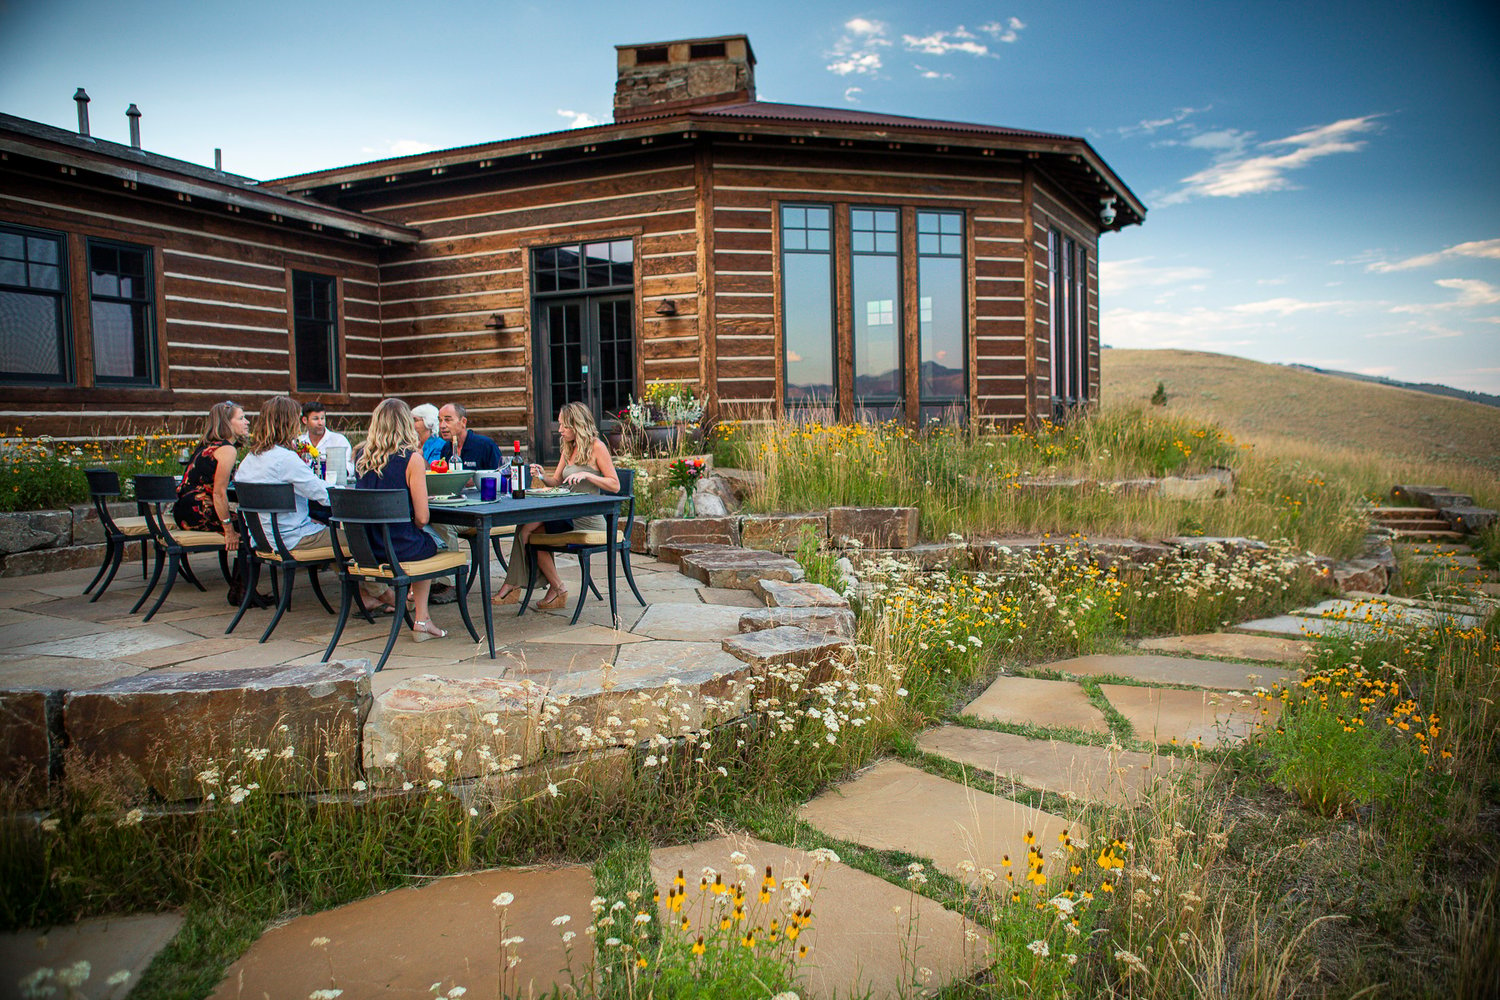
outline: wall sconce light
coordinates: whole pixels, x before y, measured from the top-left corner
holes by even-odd
[[[676,301],[668,298],[660,302],[655,311],[656,315],[668,317],[677,315],[678,311]]]
[[[1112,224],[1116,217],[1115,201],[1117,200],[1115,196],[1108,196],[1101,199],[1101,207],[1099,215],[1101,223],[1106,227]]]
[[[501,312],[492,314],[489,321],[483,325],[487,328],[497,330],[505,328],[504,316]]]

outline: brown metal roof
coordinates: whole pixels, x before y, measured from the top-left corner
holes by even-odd
[[[1002,137],[1076,141],[1083,140],[1064,135],[971,123],[884,114],[854,109],[821,107],[758,101],[691,109],[690,115],[751,120],[822,123],[870,128],[908,128],[929,131],[936,130]]]

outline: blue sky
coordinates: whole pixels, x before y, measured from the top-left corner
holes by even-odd
[[[1500,392],[1500,16],[1488,2],[1070,2],[736,3],[337,2],[265,0],[257,4],[0,0],[0,111],[69,128],[76,124],[72,92],[87,87],[95,135],[126,141],[125,106],[139,103],[146,148],[205,164],[223,147],[226,169],[263,178],[609,120],[616,44],[743,32],[753,41],[761,99],[1017,126],[1085,136],[1151,209],[1145,225],[1105,237],[1101,246],[1104,343],[1119,347],[1182,347]]]

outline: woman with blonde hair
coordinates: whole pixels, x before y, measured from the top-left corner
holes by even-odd
[[[376,406],[356,468],[356,489],[405,489],[409,494],[413,520],[404,524],[392,524],[389,529],[391,543],[400,562],[407,563],[432,557],[439,550],[434,537],[426,530],[430,520],[426,476],[426,463],[417,439],[412,412],[401,399],[390,398]],[[429,602],[432,580],[418,580],[411,583],[414,612],[413,639],[419,642],[448,635],[430,620]],[[371,531],[369,536],[374,555],[382,561],[390,557],[380,534]]]
[[[541,465],[534,464],[531,469],[533,480],[547,486],[566,485],[575,492],[614,493],[619,491],[620,483],[607,446],[601,438],[593,414],[585,404],[574,401],[563,406],[558,415],[560,454],[555,471],[549,476]],[[521,526],[514,539],[505,583],[492,599],[495,604],[519,603],[527,569],[525,555],[526,540],[544,524],[534,522]],[[547,595],[536,606],[540,609],[555,609],[565,606],[567,594],[557,573],[553,553],[540,550],[537,554],[539,569],[548,584]],[[572,519],[545,522],[546,533],[556,533],[573,530],[605,530],[605,520],[601,514]]]

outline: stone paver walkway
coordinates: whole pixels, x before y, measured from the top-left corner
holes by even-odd
[[[152,960],[176,935],[183,921],[179,915],[170,913],[87,920],[65,927],[0,935],[0,997],[22,996],[17,983],[49,968],[55,974],[37,980],[38,995],[70,995],[55,977],[57,971],[74,969],[80,961],[89,963],[88,975],[75,994],[99,1000],[121,1000],[128,996]],[[39,992],[50,986],[52,993]]]
[[[987,721],[1052,728],[1070,728],[1091,732],[1108,733],[1109,726],[1102,712],[1089,701],[1087,695],[1076,682],[1005,676],[999,678],[981,695],[964,708],[963,713]]]

